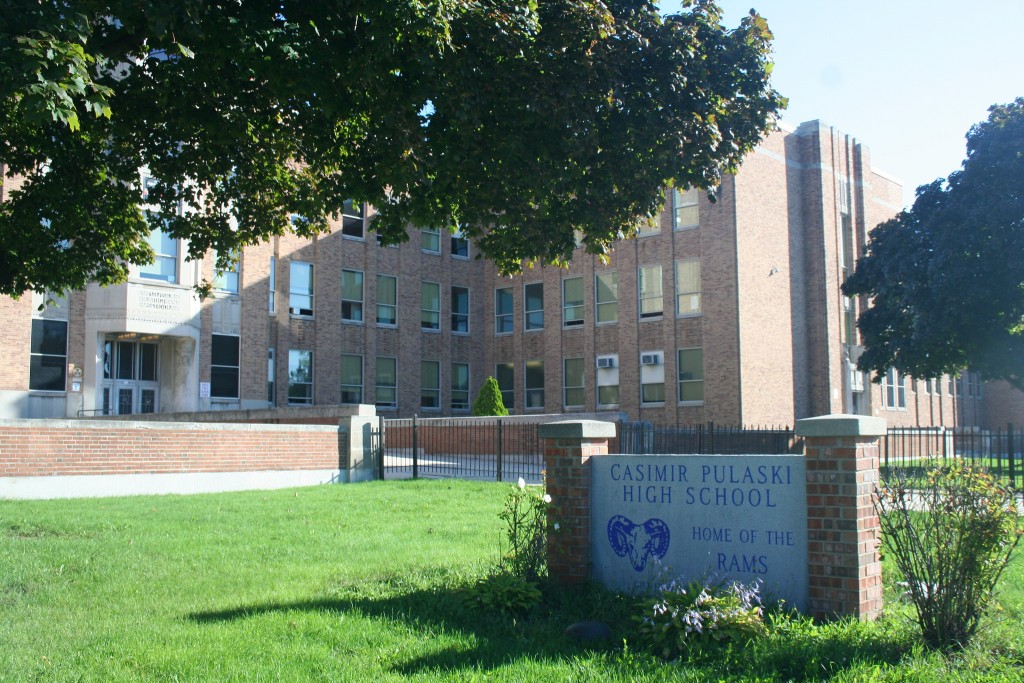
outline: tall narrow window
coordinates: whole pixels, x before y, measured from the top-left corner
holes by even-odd
[[[439,371],[440,363],[437,361],[421,361],[421,407],[425,409],[440,409],[440,376]]]
[[[421,328],[424,330],[440,330],[440,286],[438,283],[426,282],[421,282]]]
[[[699,314],[701,310],[701,265],[699,259],[683,259],[675,262],[676,288],[676,314],[682,316]]]
[[[238,250],[232,250],[228,255],[228,263],[223,267],[215,266],[215,273],[213,285],[214,290],[231,294],[239,294],[239,272],[240,258]],[[219,259],[219,253],[214,254],[215,261]]]
[[[513,363],[500,363],[495,366],[495,378],[498,383],[504,406],[511,411],[515,406],[515,375]]]
[[[505,334],[513,332],[514,326],[513,294],[511,288],[500,288],[495,290],[495,334]]]
[[[362,403],[363,377],[363,359],[361,355],[341,354],[341,383],[340,402],[346,404],[357,404]]]
[[[313,316],[313,264],[299,261],[291,261],[290,266],[289,299],[289,311],[292,315],[307,316]]]
[[[665,392],[664,357],[662,351],[645,351],[640,354],[641,366],[640,370],[641,392],[641,404],[662,404],[665,400]]]
[[[272,315],[276,313],[276,278],[277,258],[272,256],[270,259],[270,263],[268,277],[269,296],[268,305],[268,312]]]
[[[663,307],[662,270],[660,265],[640,267],[638,272],[640,319],[662,317]]]
[[[458,333],[469,333],[469,312],[470,308],[469,295],[469,288],[458,286],[451,286],[451,331]]]
[[[343,236],[351,238],[364,239],[364,231],[363,208],[361,204],[350,199],[344,201],[342,212],[342,230]]]
[[[451,256],[457,258],[469,258],[469,240],[463,236],[461,229],[456,229],[451,236]]]
[[[288,405],[313,405],[313,352],[309,350],[294,350],[289,350],[288,365]]]
[[[463,363],[453,363],[451,370],[451,380],[452,384],[451,393],[451,409],[457,411],[462,411],[469,410],[470,404],[470,389],[469,364]]]
[[[544,325],[543,294],[543,283],[531,283],[524,286],[524,303],[525,325],[525,330],[538,330],[543,329]]]
[[[569,358],[563,360],[563,380],[564,408],[585,406],[585,375],[583,358]]]
[[[267,401],[271,406],[276,405],[276,394],[275,389],[276,385],[275,381],[276,375],[276,353],[275,348],[268,348],[267,373]]]
[[[678,378],[678,402],[704,402],[704,385],[703,352],[701,348],[693,348],[691,349],[679,349],[677,366]]]
[[[436,254],[440,254],[440,230],[437,228],[421,228],[421,250],[428,253]]]
[[[66,383],[68,322],[59,320],[33,319],[31,323],[30,365],[29,389],[40,391],[66,391]]]
[[[544,362],[541,360],[526,361],[525,370],[525,407],[528,409],[544,409]]]
[[[617,275],[615,271],[596,274],[595,280],[596,322],[600,324],[605,323],[613,323],[617,321],[618,296],[617,291]]]
[[[363,319],[363,272],[351,270],[342,270],[341,289],[342,306],[341,311],[342,322],[356,322],[361,323]]]
[[[154,225],[147,239],[147,243],[153,251],[155,255],[153,262],[140,267],[139,276],[146,279],[160,280],[171,283],[178,282],[177,272],[178,256],[178,241],[162,229],[165,221],[152,214],[148,214],[149,223]]]
[[[567,278],[562,281],[563,297],[563,326],[568,327],[582,326],[584,322],[584,289],[582,277]]]
[[[885,408],[891,410],[902,410],[906,409],[906,381],[905,377],[900,375],[898,371],[891,367],[882,378],[882,383],[883,403]]]
[[[699,200],[698,192],[696,188],[692,188],[684,191],[673,189],[673,229],[678,230],[696,228],[699,224],[699,210],[698,206]]]
[[[393,357],[377,357],[375,374],[376,398],[376,407],[392,408],[397,407],[397,359]]]
[[[210,396],[216,398],[239,398],[240,356],[240,340],[239,336],[212,334],[211,361],[211,377]]]
[[[377,274],[377,281],[376,297],[377,301],[377,325],[394,326],[397,324],[397,280],[395,276]]]
[[[602,406],[619,405],[619,379],[618,358],[617,354],[597,356],[596,382],[597,386],[597,403]]]

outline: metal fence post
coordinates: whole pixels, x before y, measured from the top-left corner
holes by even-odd
[[[496,465],[496,478],[498,482],[503,482],[503,442],[502,419],[497,419],[497,442]]]
[[[1008,423],[1007,428],[1007,447],[1009,462],[1008,461],[1010,486],[1015,487],[1015,455],[1014,432],[1013,434],[1014,427],[1012,423]]]
[[[412,478],[414,479],[418,478],[418,434],[417,417],[414,413],[412,420]]]
[[[385,458],[384,435],[384,420],[383,416],[378,416],[378,428],[376,448],[379,465],[379,476],[380,480],[385,480]]]

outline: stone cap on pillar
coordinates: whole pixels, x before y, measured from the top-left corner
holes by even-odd
[[[807,437],[872,437],[885,436],[887,429],[886,419],[872,416],[841,414],[835,414],[797,420],[795,430],[796,436]]]
[[[543,439],[599,439],[614,438],[616,434],[616,426],[614,422],[610,422],[594,420],[562,420],[539,425],[539,436]]]

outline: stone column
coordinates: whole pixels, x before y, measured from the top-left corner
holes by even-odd
[[[807,484],[808,526],[809,611],[815,619],[828,619],[852,615],[863,621],[876,619],[882,611],[883,592],[879,546],[881,540],[879,520],[872,502],[872,494],[879,480],[879,438],[886,433],[885,419],[854,415],[831,415],[800,420],[796,424],[796,434],[804,438]]]
[[[340,417],[338,421],[339,433],[339,481],[344,483],[366,481],[379,478],[380,464],[377,459],[382,454],[375,452],[371,432],[380,427],[374,406],[361,404],[351,407],[352,415]]]
[[[547,493],[551,495],[552,501],[549,511],[549,526],[547,555],[549,573],[552,578],[569,583],[578,583],[588,580],[591,574],[590,541],[590,457],[608,454],[608,442],[616,435],[615,423],[589,420],[555,422],[539,425],[539,434],[543,443]]]

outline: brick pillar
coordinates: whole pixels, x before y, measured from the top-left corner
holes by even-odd
[[[872,502],[872,495],[879,478],[879,438],[886,433],[886,422],[881,418],[852,415],[832,415],[796,421],[796,435],[803,437],[806,462],[808,520],[809,611],[812,617],[826,620],[841,616],[854,616],[863,621],[876,619],[882,612],[883,589],[879,551],[880,524]]]
[[[608,454],[608,441],[615,437],[615,423],[589,420],[549,422],[539,426],[539,434],[543,444],[546,475],[546,491],[552,498],[548,519],[549,527],[547,552],[549,576],[568,583],[579,583],[589,579],[591,571],[590,544],[590,457]]]

